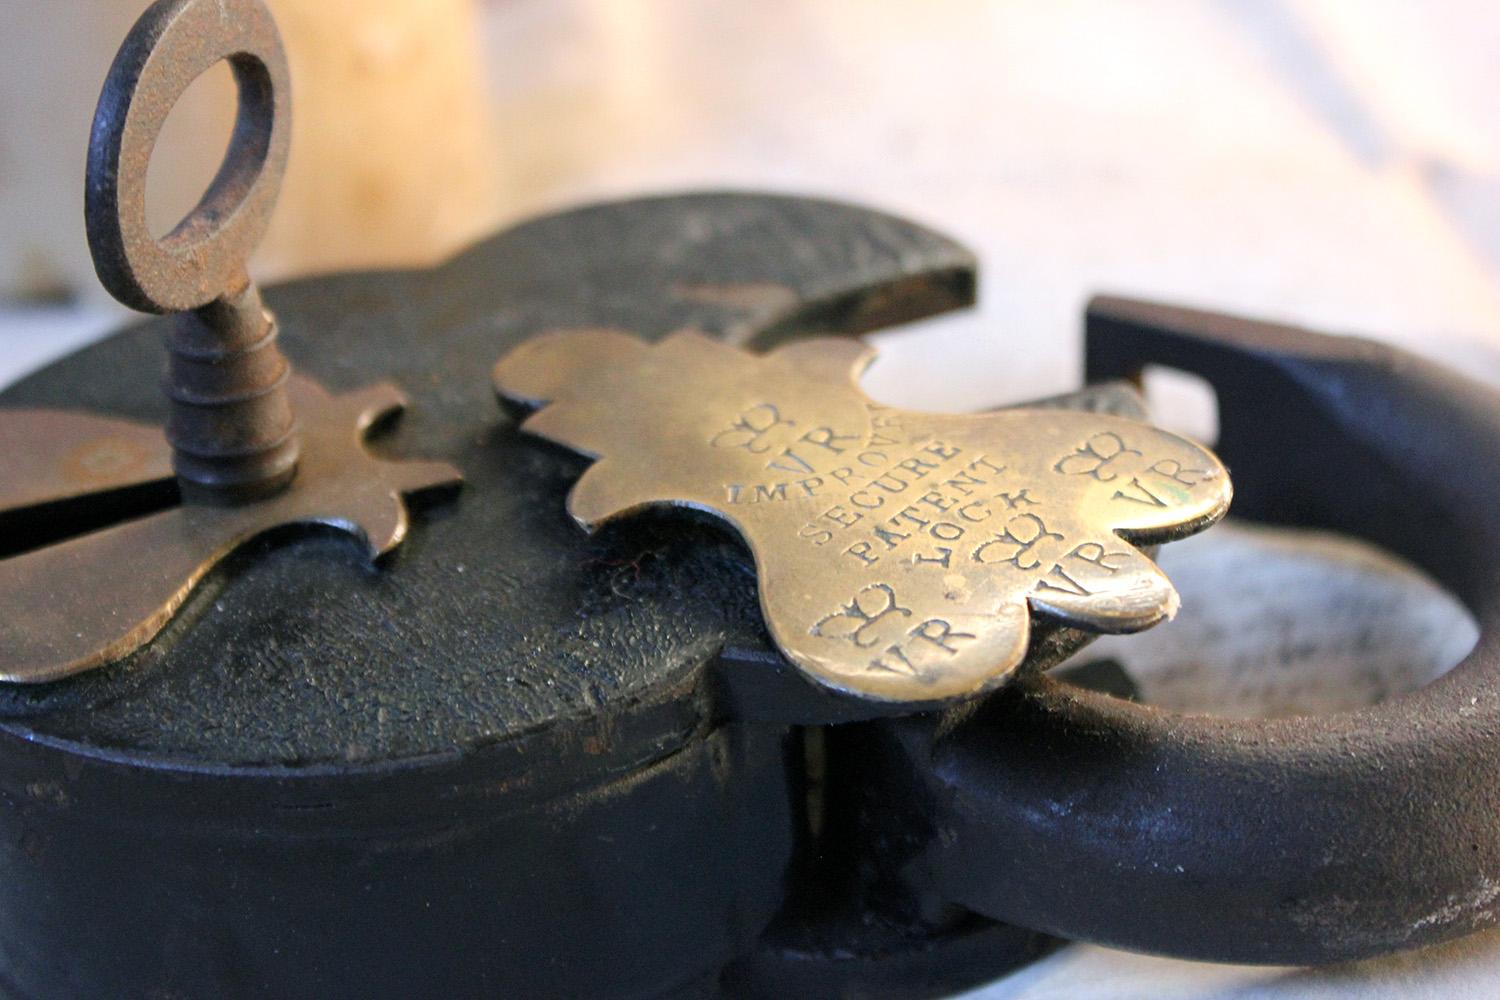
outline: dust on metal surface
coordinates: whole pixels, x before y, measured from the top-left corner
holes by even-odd
[[[1017,409],[966,415],[923,414],[879,405],[853,383],[874,353],[856,341],[823,339],[798,342],[759,357],[685,331],[652,346],[617,330],[556,332],[518,347],[497,364],[493,379],[502,397],[536,409],[524,429],[597,459],[570,492],[568,511],[587,530],[646,506],[680,506],[711,513],[736,527],[756,557],[763,611],[772,637],[785,655],[814,680],[844,692],[879,700],[925,702],[959,697],[1000,684],[1026,663],[1033,612],[1094,632],[1138,632],[1174,614],[1179,600],[1169,580],[1137,546],[1163,543],[1203,529],[1226,513],[1232,491],[1224,466],[1202,445],[1145,424],[1103,414]]]
[[[0,457],[0,516],[68,503],[78,531],[44,547],[9,546],[20,553],[0,562],[0,603],[11,611],[0,627],[0,681],[47,682],[118,660],[156,636],[208,570],[243,543],[283,526],[322,524],[358,535],[374,558],[398,545],[407,528],[404,494],[459,482],[459,472],[445,462],[381,462],[364,450],[364,436],[375,423],[406,404],[398,389],[384,383],[338,397],[294,373],[276,345],[277,325],[247,273],[246,260],[265,230],[285,165],[289,124],[287,64],[274,23],[260,0],[162,0],[151,7],[131,31],[110,70],[95,118],[89,151],[86,210],[90,246],[102,284],[125,304],[150,312],[179,312],[167,337],[169,416],[164,434],[102,416],[61,411],[20,411],[0,417],[0,441],[25,441]],[[229,61],[239,86],[239,115],[223,166],[196,208],[166,237],[153,238],[145,221],[145,179],[151,153],[171,107],[194,79],[221,59]],[[165,479],[175,471],[183,502],[100,527],[106,517],[77,512],[78,503],[107,514],[112,493]]]

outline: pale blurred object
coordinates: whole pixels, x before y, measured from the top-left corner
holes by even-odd
[[[257,275],[265,280],[336,269],[431,265],[495,226],[499,189],[492,115],[488,111],[475,0],[268,0],[282,31],[293,71],[293,131],[291,160],[274,222],[255,259]],[[6,21],[0,36],[0,300],[99,299],[82,227],[84,156],[95,102],[110,61],[146,0],[4,0]],[[191,207],[209,182],[226,146],[234,104],[231,76],[222,64],[200,78],[179,103],[163,132],[148,182],[148,214],[158,232],[166,230]]]
[[[276,217],[261,248],[267,276],[355,268],[431,265],[492,230],[497,225],[499,192],[495,142],[484,84],[477,16],[473,0],[269,0],[283,31],[291,65],[295,103],[292,158]]]

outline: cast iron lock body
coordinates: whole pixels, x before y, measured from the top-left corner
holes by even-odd
[[[647,522],[588,540],[562,514],[580,460],[515,433],[494,408],[483,373],[504,348],[550,328],[612,325],[654,338],[686,325],[759,347],[799,334],[852,334],[969,303],[974,285],[970,255],[935,233],[861,208],[766,196],[704,195],[603,205],[524,224],[433,271],[324,277],[268,291],[295,362],[336,389],[390,376],[418,403],[384,448],[455,461],[471,485],[455,504],[432,508],[390,568],[373,575],[340,538],[265,544],[223,566],[154,642],[118,666],[49,686],[0,690],[0,974],[12,995],[570,996],[927,995],[976,983],[1048,947],[1042,936],[983,915],[1104,941],[1199,957],[1312,962],[1442,939],[1489,920],[1493,898],[1474,894],[1497,867],[1495,735],[1500,708],[1487,692],[1495,539],[1487,502],[1500,480],[1493,395],[1401,356],[1279,335],[1177,311],[1144,316],[1105,302],[1090,317],[1090,375],[1128,375],[1148,360],[1202,371],[1221,391],[1222,451],[1239,484],[1238,514],[1354,531],[1414,559],[1465,598],[1486,631],[1470,663],[1427,691],[1360,714],[1265,724],[1182,719],[1034,681],[942,717],[858,721],[861,709],[809,690],[768,649],[742,553],[723,532]],[[4,405],[67,405],[159,421],[154,323],[78,353],[1,394]],[[1265,907],[1268,890],[1300,888],[1323,909]],[[1107,387],[1072,402],[1129,412],[1130,392]],[[1163,797],[1189,811],[1183,827],[1146,822]],[[1147,870],[1153,862],[1226,858],[1215,871]],[[1066,790],[1076,819],[1035,817]],[[1060,658],[1078,644],[1064,629],[1047,638]]]
[[[972,257],[943,236],[876,212],[821,202],[748,195],[704,195],[611,204],[540,219],[498,236],[433,271],[319,277],[266,291],[292,361],[335,391],[385,378],[408,390],[415,405],[392,433],[371,443],[385,455],[449,459],[467,473],[468,494],[420,513],[421,526],[378,574],[337,535],[260,542],[219,566],[154,641],[121,663],[52,685],[0,689],[0,976],[12,996],[587,997],[701,996],[716,989],[725,965],[748,956],[787,897],[792,859],[805,847],[804,748],[794,717],[826,718],[835,708],[789,682],[782,695],[742,553],[725,533],[646,525],[591,541],[565,518],[562,499],[583,463],[559,450],[519,436],[497,408],[486,375],[498,352],[545,329],[617,325],[653,338],[690,325],[737,343],[768,344],[800,332],[850,334],[968,304],[974,286]],[[841,923],[832,975],[941,990],[981,981],[1035,952],[1041,936],[946,908],[933,922]],[[4,406],[59,405],[158,423],[159,320],[99,343],[5,391]],[[747,990],[820,957],[775,954],[736,973]],[[850,963],[860,935],[878,938],[878,958]]]

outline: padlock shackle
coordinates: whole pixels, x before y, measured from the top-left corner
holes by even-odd
[[[1171,366],[1206,377],[1218,392],[1221,431],[1218,450],[1236,479],[1236,515],[1254,520],[1341,531],[1385,547],[1423,568],[1466,604],[1482,629],[1477,645],[1463,662],[1430,686],[1357,711],[1269,721],[1178,715],[1035,677],[998,694],[974,710],[889,723],[888,736],[910,769],[908,794],[923,839],[907,869],[947,898],[992,917],[1075,939],[1197,960],[1300,964],[1348,960],[1450,939],[1493,924],[1500,909],[1500,509],[1500,393],[1404,352],[1365,341],[1115,299],[1098,299],[1087,316],[1089,379],[1137,376],[1146,364]]]

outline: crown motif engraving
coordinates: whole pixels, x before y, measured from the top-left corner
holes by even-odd
[[[693,332],[678,332],[653,345],[614,330],[575,330],[549,334],[520,346],[497,363],[493,378],[501,397],[532,410],[523,429],[595,459],[569,494],[568,511],[586,530],[651,505],[690,507],[721,517],[741,533],[756,561],[762,610],[771,636],[784,655],[813,679],[841,691],[878,700],[928,702],[957,698],[1001,684],[1025,662],[1035,614],[1098,633],[1137,632],[1175,614],[1179,599],[1169,580],[1140,549],[1202,530],[1225,514],[1232,494],[1228,474],[1212,452],[1182,437],[1127,418],[1065,410],[1017,409],[958,415],[921,413],[880,405],[854,383],[874,354],[858,341],[816,338],[755,356]]]

